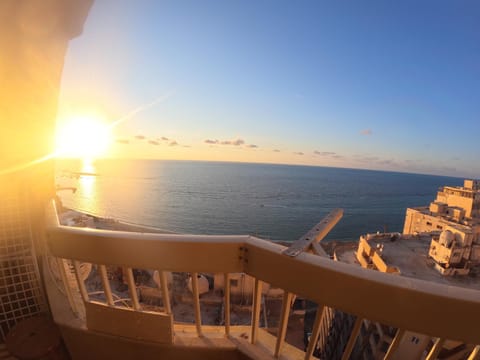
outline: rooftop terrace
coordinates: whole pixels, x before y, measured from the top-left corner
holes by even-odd
[[[471,275],[465,276],[444,276],[434,269],[434,260],[428,258],[431,236],[419,236],[403,235],[396,237],[395,241],[391,240],[392,234],[378,234],[371,237],[368,242],[374,250],[382,247],[381,256],[387,265],[396,267],[400,270],[400,274],[388,274],[392,276],[399,276],[428,281],[448,286],[461,287],[480,290],[480,276]],[[335,250],[336,256],[339,261],[360,266],[360,264],[355,256],[355,251],[357,251],[357,247],[353,248],[350,246],[340,246]]]

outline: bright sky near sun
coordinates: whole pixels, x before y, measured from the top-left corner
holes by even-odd
[[[65,64],[59,110],[59,127],[69,118],[90,111],[100,112],[109,123],[122,119],[112,129],[115,140],[106,154],[115,157],[263,162],[320,165],[480,177],[479,147],[480,119],[480,1],[419,1],[266,1],[165,1],[97,0],[91,11],[82,35],[71,42]]]

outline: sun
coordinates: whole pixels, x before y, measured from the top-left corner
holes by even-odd
[[[107,152],[111,143],[112,135],[110,126],[98,116],[86,115],[88,116],[74,116],[67,119],[61,123],[58,127],[56,135],[56,155],[59,157],[66,157],[88,159],[92,159],[104,156]]]

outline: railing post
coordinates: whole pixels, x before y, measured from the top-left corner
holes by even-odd
[[[230,282],[230,274],[225,272],[224,277],[224,310],[225,328],[225,332],[226,336],[230,336]]]
[[[251,328],[252,326],[251,333],[251,344],[255,344],[257,340],[258,331],[260,315],[261,305],[262,283],[259,279],[255,278],[253,298],[252,322]]]
[[[405,332],[405,330],[403,329],[398,329],[394,338],[391,343],[389,348],[384,358],[384,360],[391,360],[396,350],[400,344],[402,339]]]
[[[159,275],[162,294],[162,298],[164,306],[165,311],[168,315],[172,313],[170,301],[169,293],[166,275],[165,271],[159,271]],[[193,288],[193,281],[192,283],[192,290]]]
[[[81,272],[80,265],[79,261],[75,260],[73,262],[74,267],[75,275],[82,298],[84,302],[88,302],[89,298],[88,293],[86,289],[85,284],[81,277]]]
[[[198,279],[198,273],[194,272],[196,273],[191,273],[192,286],[193,294],[193,298],[195,317],[195,323],[198,337],[202,337],[203,336],[202,332],[201,323],[201,313],[199,296]]]
[[[104,265],[99,265],[99,268],[103,287],[107,303],[110,306],[114,306],[113,296],[107,274],[106,266]]]
[[[132,305],[134,310],[138,310],[137,311],[141,309],[140,306],[136,289],[135,281],[134,280],[132,268],[128,267],[124,270],[126,270],[127,280],[130,297],[132,301]]]
[[[290,312],[290,307],[293,294],[285,290],[283,299],[279,329],[277,336],[277,339],[275,348],[274,357],[278,358],[285,339],[289,316]]]
[[[359,333],[364,319],[359,316],[357,316],[355,323],[350,336],[347,344],[345,348],[344,352],[342,356],[342,360],[347,360],[349,359]]]
[[[61,258],[56,258],[61,278],[64,285],[65,290],[67,298],[70,304],[71,308],[75,315],[78,315],[78,310],[74,301],[69,282],[67,274],[65,268],[65,260]]]
[[[444,342],[445,344],[445,339],[439,338],[438,337],[426,358],[426,360],[435,360],[439,354],[443,347]]]
[[[317,344],[320,333],[321,327],[321,323],[324,311],[324,306],[320,305],[321,306],[318,306],[314,323],[308,345],[305,355],[305,360],[310,360],[313,355],[315,349]]]

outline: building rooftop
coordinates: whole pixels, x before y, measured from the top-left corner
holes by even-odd
[[[381,255],[382,259],[390,266],[396,267],[401,272],[398,274],[392,274],[392,276],[401,276],[430,281],[450,286],[456,286],[480,290],[480,277],[474,272],[467,276],[445,276],[438,272],[434,267],[434,261],[428,256],[430,244],[431,236],[422,236],[402,235],[396,234],[396,239],[392,242],[392,233],[372,235],[367,242],[378,251],[378,248],[382,248]],[[350,246],[343,246],[339,245],[335,250],[336,257],[339,261],[360,266],[355,253],[357,249]]]

